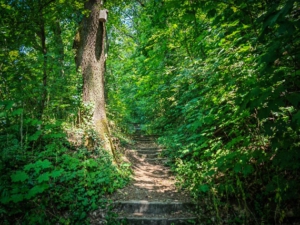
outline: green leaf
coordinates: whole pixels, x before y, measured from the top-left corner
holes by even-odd
[[[287,100],[291,103],[293,103],[291,104],[295,107],[297,107],[297,106],[300,101],[300,95],[298,94],[293,93],[289,95],[288,96]]]
[[[29,171],[30,169],[35,167],[35,164],[30,163],[30,164],[25,165],[24,168],[25,171]]]
[[[88,196],[93,196],[96,192],[93,190],[89,190],[87,193]]]
[[[98,165],[98,163],[93,159],[89,159],[83,162],[83,164],[87,167],[91,168],[99,166]]]
[[[49,181],[50,175],[50,174],[51,173],[47,172],[43,174],[42,174],[37,178],[38,182],[38,183],[42,183],[44,181]]]
[[[35,186],[31,189],[30,189],[28,193],[25,197],[28,199],[29,199],[37,195],[38,194],[42,193],[47,189],[48,189],[49,186],[45,184],[43,185],[39,185]]]
[[[273,26],[276,22],[281,13],[279,10],[277,13],[274,13],[270,15],[265,23],[264,22],[263,29],[264,29],[269,26]]]
[[[12,101],[1,101],[0,104],[1,107],[3,105],[5,108],[5,110],[8,110],[12,108],[14,104],[14,102]]]
[[[12,116],[21,115],[23,113],[23,109],[22,108],[18,108],[20,109],[15,110],[12,112]]]
[[[243,173],[245,176],[251,174],[253,171],[254,170],[252,166],[248,164],[246,164],[243,169]]]
[[[46,160],[40,161],[38,161],[38,166],[39,164],[42,169],[50,168],[52,164],[47,158]]]
[[[38,131],[36,131],[33,135],[29,136],[28,140],[33,141],[39,140],[38,139],[42,133],[41,129],[40,131],[39,129]]]
[[[209,191],[209,186],[206,184],[202,184],[204,185],[200,185],[199,188],[200,191],[205,193]]]
[[[7,204],[8,203],[12,200],[11,197],[7,196],[3,197],[1,197],[0,202],[3,204]]]
[[[51,167],[52,165],[52,163],[47,159],[42,161],[40,160],[36,161],[38,162],[32,163],[31,163],[25,166],[24,169],[25,171],[29,171],[30,169],[34,169],[36,173],[39,173],[41,169],[46,169]]]
[[[235,173],[237,173],[241,172],[242,168],[241,164],[237,163],[236,165],[235,163],[234,169]]]
[[[48,139],[52,138],[53,139],[58,138],[62,138],[66,137],[66,134],[62,133],[49,133],[51,134],[47,134],[43,136],[44,139]]]
[[[86,218],[87,214],[84,212],[83,211],[80,215],[80,219],[82,219]],[[83,205],[87,205],[85,201],[83,204]]]
[[[51,177],[56,178],[60,176],[61,176],[61,174],[65,171],[62,169],[58,170],[56,170],[51,172],[50,175]]]
[[[15,174],[11,175],[11,178],[13,182],[17,182],[20,181],[22,182],[28,179],[30,177],[23,171],[17,171]]]
[[[105,178],[101,178],[93,180],[94,183],[97,184],[101,184],[106,182],[108,180]]]
[[[297,113],[292,116],[292,118],[293,122],[297,122],[299,126],[300,124],[300,111],[297,112]]]
[[[208,11],[207,14],[208,18],[212,18],[215,17],[217,12],[216,9],[212,9]]]
[[[21,194],[15,194],[11,196],[11,200],[15,203],[20,202],[24,200],[24,196]]]

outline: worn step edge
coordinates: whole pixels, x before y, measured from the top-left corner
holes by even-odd
[[[161,162],[162,161],[167,162],[170,160],[167,158],[145,158],[144,161],[150,162],[157,161]]]
[[[145,159],[145,158],[150,159],[155,159],[159,158],[158,159],[160,158],[160,154],[158,153],[144,154],[146,153],[135,152],[137,153],[130,153],[140,158]]]
[[[141,142],[145,141],[149,142],[148,141],[154,142],[155,140],[155,139],[141,138],[134,138],[134,141],[143,141]]]
[[[145,147],[141,146],[137,147],[137,149],[144,150],[149,150],[162,149],[162,150],[167,148],[163,147],[165,146],[161,146],[157,145],[159,146],[153,146],[151,147],[147,146],[148,147],[143,146]]]
[[[161,151],[157,151],[149,150],[151,151],[139,150],[128,150],[125,152],[135,154],[150,155],[157,155],[161,154]]]
[[[158,147],[151,147],[153,148],[147,147],[141,147],[133,150],[140,151],[161,151],[165,149]]]
[[[132,200],[130,201],[116,201],[114,204],[116,209],[121,211],[125,213],[136,213],[153,214],[157,214],[172,213],[184,210],[184,211],[188,211],[193,209],[194,205],[193,203],[187,202],[151,202],[144,200]]]
[[[133,165],[132,169],[135,169],[134,175],[135,173],[135,175],[142,174],[149,176],[151,178],[159,178],[163,179],[172,178],[170,177],[174,176],[172,172],[170,171],[163,171],[161,170],[157,172],[156,171],[152,172],[148,172],[146,169],[135,167]],[[174,177],[173,179],[175,179]]]
[[[159,154],[149,154],[133,153],[126,153],[126,156],[130,156],[141,160],[148,159],[159,159],[161,158]]]
[[[162,163],[166,163],[170,160],[167,158],[152,158],[142,157],[137,154],[129,154],[125,155],[128,156],[132,158],[132,159],[140,162],[141,163],[146,163],[151,164],[157,162]]]
[[[168,160],[167,158],[151,158],[140,156],[137,154],[127,154],[126,156],[131,158],[131,159],[139,162],[140,163],[144,163],[145,165],[148,164],[152,164],[153,162],[156,163],[163,163],[161,162],[165,163],[169,161]]]
[[[155,176],[162,175],[168,175],[168,177],[172,176],[173,174],[173,172],[171,170],[167,169],[163,169],[149,170],[148,168],[144,168],[137,165],[133,165],[130,167],[138,172],[142,172],[145,173],[145,174],[150,176],[155,175]]]
[[[146,143],[150,142],[154,144],[156,144],[157,140],[158,139],[149,139],[143,138],[145,139],[133,139],[133,141],[140,143],[144,142],[148,142]]]
[[[183,218],[151,218],[143,217],[145,218],[127,217],[119,217],[118,220],[122,221],[126,221],[128,224],[133,225],[177,225],[194,224],[197,220],[197,218],[195,217]]]
[[[128,150],[126,151],[131,153],[132,151],[133,153],[136,152],[143,154],[151,154],[162,153],[162,150],[158,149],[156,150]]]

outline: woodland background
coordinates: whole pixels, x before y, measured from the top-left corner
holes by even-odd
[[[299,215],[300,167],[300,33],[300,6],[297,0],[220,0],[213,1],[194,0],[139,0],[133,1],[108,1],[104,6],[110,11],[107,25],[108,43],[105,81],[107,112],[113,133],[123,143],[130,141],[131,123],[143,124],[144,133],[160,135],[159,142],[167,147],[165,153],[171,160],[170,165],[178,176],[178,186],[187,189],[199,204],[199,216],[205,224],[279,224],[290,221]],[[86,224],[88,212],[106,204],[107,195],[124,186],[128,181],[130,172],[127,163],[122,163],[117,167],[108,152],[104,150],[91,122],[91,106],[82,103],[82,77],[75,65],[73,43],[80,21],[90,13],[84,9],[84,1],[48,0],[0,0],[0,21],[0,180],[0,224]],[[95,142],[92,149],[84,144],[86,138],[92,138]]]

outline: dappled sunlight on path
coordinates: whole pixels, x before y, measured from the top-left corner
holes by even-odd
[[[116,206],[116,211],[119,215],[119,219],[127,219],[128,224],[187,224],[188,221],[195,220],[195,216],[190,211],[192,205],[190,196],[183,190],[178,190],[175,184],[176,180],[169,168],[165,165],[168,159],[161,157],[162,147],[156,144],[154,136],[144,136],[140,135],[135,137],[136,143],[132,146],[126,148],[125,155],[132,165],[133,174],[132,181],[124,188],[119,190],[114,194],[111,197]]]

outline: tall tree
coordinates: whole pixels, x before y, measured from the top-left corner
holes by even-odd
[[[99,20],[100,9],[103,9],[103,1],[99,0],[90,0],[85,3],[85,9],[89,11],[89,15],[83,18],[78,32],[75,38],[74,46],[77,50],[75,60],[78,68],[80,67],[83,77],[83,99],[84,103],[93,104],[93,122],[100,137],[104,142],[104,148],[114,151],[114,150],[109,137],[109,131],[105,107],[104,81],[105,65],[106,56],[105,55],[105,47],[106,31],[105,22]]]

